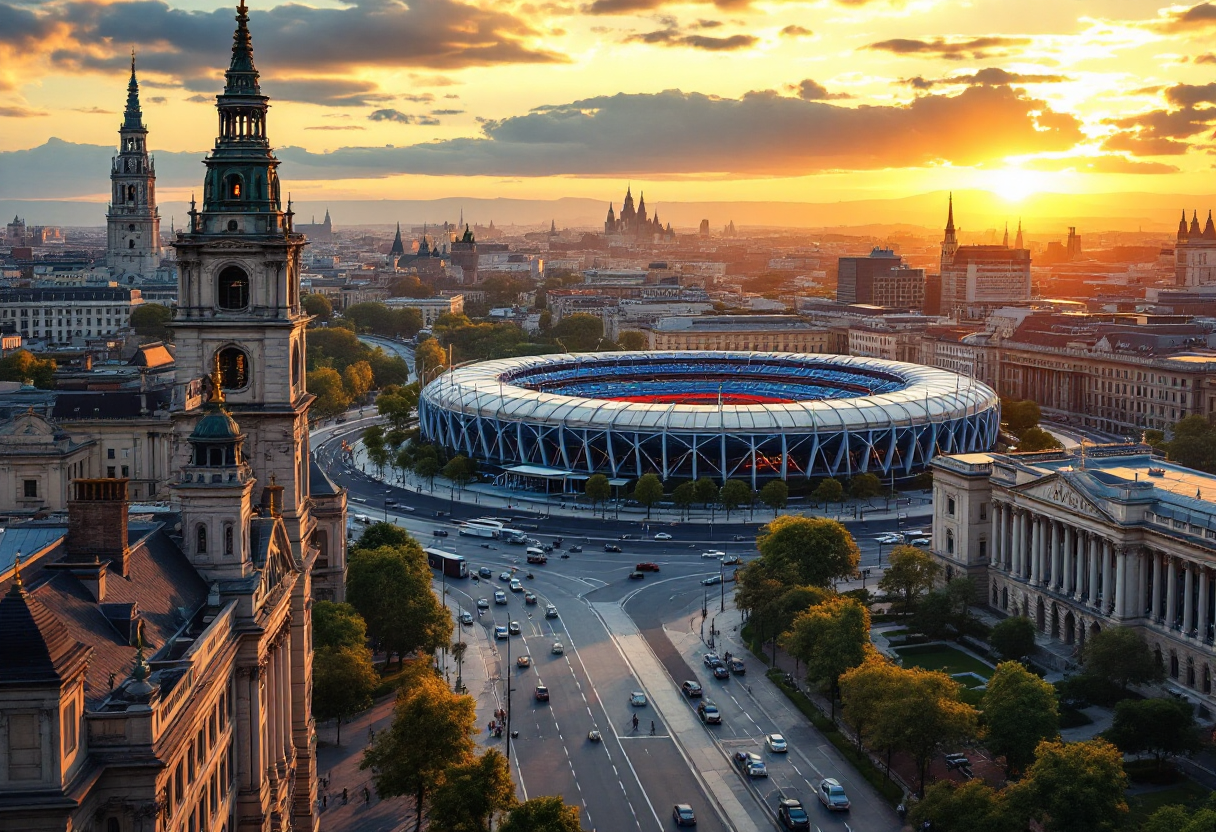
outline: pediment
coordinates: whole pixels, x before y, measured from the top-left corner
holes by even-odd
[[[1015,489],[1020,494],[1050,504],[1056,505],[1073,514],[1098,519],[1111,519],[1109,513],[1103,510],[1094,499],[1059,473]]]

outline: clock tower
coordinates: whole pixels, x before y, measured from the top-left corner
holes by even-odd
[[[148,132],[142,120],[134,53],[132,54],[130,79],[123,123],[120,128],[119,153],[113,157],[111,171],[112,193],[107,215],[107,265],[116,277],[128,274],[151,276],[160,264],[161,253],[159,217],[155,197],[155,176],[154,161],[148,153],[146,142]]]

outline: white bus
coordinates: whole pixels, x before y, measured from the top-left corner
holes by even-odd
[[[460,527],[459,532],[460,536],[473,536],[477,537],[499,539],[502,535],[502,531],[503,525],[499,522],[479,519],[467,521]]]

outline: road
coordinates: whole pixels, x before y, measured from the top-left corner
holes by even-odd
[[[460,535],[455,521],[486,515],[485,509],[386,485],[349,466],[338,448],[344,431],[360,429],[354,422],[317,435],[316,454],[334,481],[350,490],[350,516],[365,515],[373,522],[388,517],[424,543],[463,555],[474,574],[482,567],[491,569],[491,578],[445,579],[446,602],[470,613],[489,638],[493,675],[511,680],[511,757],[523,797],[554,793],[582,809],[585,830],[672,830],[671,805],[687,802],[697,811],[699,830],[776,829],[772,813],[779,792],[800,796],[814,810],[813,779],[820,775],[841,777],[856,807],[847,816],[811,815],[820,829],[896,830],[899,823],[860,779],[840,770],[819,734],[800,717],[784,725],[744,694],[748,680],[715,681],[695,657],[674,647],[663,629],[699,617],[703,601],[715,612],[725,598],[721,586],[703,587],[701,580],[721,574],[719,560],[700,557],[703,551],[716,548],[747,559],[756,555],[754,540],[759,522],[649,526],[643,538],[642,521],[513,512],[511,522],[547,544],[561,536],[564,549],[576,543],[584,548],[563,558],[555,550],[546,565],[528,567],[522,546]],[[682,679],[700,679],[723,712],[724,725],[707,727],[670,707],[693,707],[673,694]],[[597,610],[624,608],[658,661],[647,665],[624,651],[620,635]],[[771,777],[749,783],[730,767],[730,753],[755,749],[771,765]],[[863,565],[877,565],[879,553],[872,536],[895,525],[893,520],[864,524]],[[794,752],[780,757],[759,750],[762,734],[779,729],[790,738]],[[511,592],[498,575],[511,571],[537,599],[536,605],[525,604],[525,591]],[[638,561],[656,562],[661,571],[637,582],[628,576]],[[522,635],[495,641],[494,626],[519,622]],[[632,691],[648,691],[651,701],[642,708],[629,705]],[[538,683],[549,688],[549,702],[534,699]],[[514,661],[521,655],[531,656],[531,667],[519,668]],[[546,620],[543,610],[552,603],[559,617]],[[586,734],[599,729],[604,741],[593,744]],[[494,590],[503,589],[506,604],[494,604]],[[673,535],[672,541],[652,540],[660,530]],[[476,604],[481,597],[490,605],[479,617]],[[605,543],[621,547],[622,553],[605,552]],[[561,655],[551,652],[556,640],[564,646]],[[669,732],[664,715],[680,726]],[[722,782],[730,784],[732,797],[723,794]],[[758,672],[752,683],[768,685]]]

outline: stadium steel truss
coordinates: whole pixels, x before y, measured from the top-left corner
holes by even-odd
[[[584,476],[599,472],[615,478],[635,478],[652,471],[664,479],[750,479],[752,486],[771,478],[847,477],[866,472],[900,479],[918,474],[937,455],[991,450],[999,429],[999,401],[995,391],[975,381],[938,368],[868,358],[780,353],[672,351],[548,355],[487,361],[451,369],[423,388],[418,409],[423,438],[501,469],[522,465],[542,466]]]

